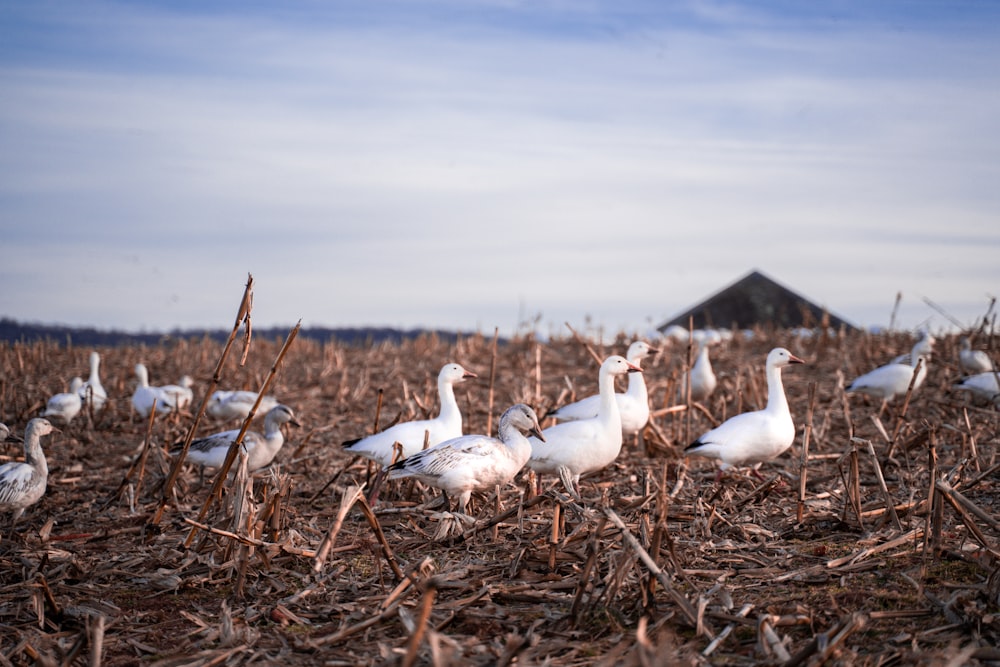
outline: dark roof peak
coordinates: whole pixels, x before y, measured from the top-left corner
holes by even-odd
[[[837,328],[855,329],[855,326],[777,282],[758,269],[753,270],[713,295],[658,327],[661,332],[673,324],[687,328],[690,318],[695,328],[750,328],[756,325],[770,326],[781,328],[831,326]]]

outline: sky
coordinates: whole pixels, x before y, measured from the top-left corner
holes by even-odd
[[[508,334],[531,329],[565,336],[567,328],[643,334],[756,268],[858,326],[887,326],[899,294],[896,327],[945,331],[977,324],[1000,289],[1000,4],[986,0],[840,1],[611,0],[178,1],[0,1],[0,316],[28,322],[147,332],[231,327],[248,274],[254,279],[254,326],[431,328]]]

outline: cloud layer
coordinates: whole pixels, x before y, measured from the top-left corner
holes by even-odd
[[[588,319],[612,330],[643,331],[756,267],[859,324],[887,324],[897,291],[904,293],[903,326],[950,324],[921,299],[927,297],[965,324],[984,313],[998,282],[1000,133],[997,12],[982,4],[926,3],[918,13],[856,3],[824,4],[829,13],[795,14],[798,4],[714,3],[579,5],[507,3],[296,3],[278,8],[217,2],[177,11],[170,4],[87,2],[2,8],[0,204],[5,238],[0,313],[26,320],[151,330],[229,324],[248,272],[255,276],[258,323],[417,326],[509,331],[536,314],[554,328]]]

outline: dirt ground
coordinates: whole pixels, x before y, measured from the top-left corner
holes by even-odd
[[[654,416],[639,442],[627,440],[615,464],[582,482],[583,503],[572,502],[554,478],[536,496],[524,472],[514,484],[472,502],[473,525],[434,508],[438,493],[413,482],[388,483],[372,511],[359,491],[373,471],[342,453],[340,443],[394,422],[437,412],[435,378],[442,364],[456,360],[480,376],[455,387],[468,432],[492,432],[502,411],[517,401],[544,411],[596,391],[597,357],[626,351],[630,338],[585,343],[573,335],[540,343],[527,335],[496,346],[490,336],[469,336],[450,344],[430,335],[401,344],[356,346],[293,339],[268,391],[293,408],[302,427],[291,429],[274,465],[248,481],[230,476],[214,499],[211,477],[186,464],[165,496],[172,462],[166,452],[190,430],[224,348],[209,340],[165,340],[158,346],[99,349],[109,404],[99,415],[83,414],[43,443],[51,471],[47,494],[11,532],[7,516],[0,517],[0,663],[124,665],[320,664],[631,665],[717,664],[954,665],[1000,664],[1000,510],[997,499],[998,412],[949,389],[958,376],[956,337],[939,338],[924,386],[877,417],[879,404],[843,394],[844,383],[913,346],[909,334],[794,337],[788,332],[759,332],[750,340],[739,335],[711,351],[720,386],[707,402],[688,409],[675,399],[677,382],[690,357],[686,345],[651,341],[662,350],[643,364]],[[682,458],[683,446],[716,423],[764,402],[763,357],[780,344],[808,362],[784,369],[783,379],[799,435],[791,450],[760,469],[763,480],[741,471],[717,481],[712,461]],[[86,375],[89,349],[42,342],[0,346],[0,417],[18,436],[51,394],[66,390],[72,375]],[[154,384],[174,383],[185,373],[196,379],[194,410],[148,423],[129,414],[135,363],[142,361]],[[221,366],[219,387],[257,389],[267,379],[285,341],[253,338],[243,367],[239,340]],[[201,418],[196,435],[240,426]],[[21,458],[20,446],[7,442],[1,461]]]

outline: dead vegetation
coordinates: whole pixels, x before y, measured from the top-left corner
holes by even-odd
[[[304,428],[291,431],[274,467],[249,479],[235,471],[211,497],[212,477],[199,487],[197,471],[186,467],[163,495],[172,464],[165,451],[187,436],[223,351],[212,341],[174,340],[157,346],[102,349],[102,379],[111,399],[102,414],[83,414],[47,442],[51,472],[47,497],[27,512],[12,538],[5,519],[0,550],[0,663],[121,665],[322,664],[638,665],[709,664],[967,665],[1000,662],[1000,522],[996,496],[999,414],[948,391],[957,376],[957,337],[938,340],[927,381],[907,402],[874,419],[879,405],[843,396],[843,382],[911,348],[909,335],[794,338],[785,332],[760,333],[712,349],[720,386],[709,402],[689,410],[674,408],[677,382],[689,357],[686,347],[667,348],[643,364],[655,414],[640,443],[627,442],[615,465],[582,482],[583,505],[571,502],[555,479],[536,497],[525,479],[473,502],[475,524],[457,521],[433,507],[436,493],[412,482],[386,485],[373,509],[361,491],[374,471],[340,452],[340,441],[436,411],[435,375],[444,361],[456,360],[480,375],[456,388],[468,433],[493,430],[499,413],[516,401],[544,410],[596,391],[597,355],[626,350],[628,338],[588,348],[573,336],[541,344],[526,336],[501,345],[478,335],[447,345],[431,335],[401,344],[354,347],[294,339],[277,365],[283,341],[253,339],[243,367],[240,340],[217,372],[221,387],[258,389],[276,368],[270,391],[294,409]],[[807,361],[782,376],[800,435],[789,453],[760,469],[766,481],[737,474],[716,485],[711,462],[680,457],[684,445],[716,422],[764,402],[763,359],[779,343]],[[18,435],[50,396],[83,371],[89,350],[43,343],[0,346],[0,416]],[[194,413],[141,421],[129,415],[133,365],[142,361],[158,385],[191,373],[197,380]],[[238,426],[205,420],[197,434]],[[8,443],[3,461],[21,455]]]

